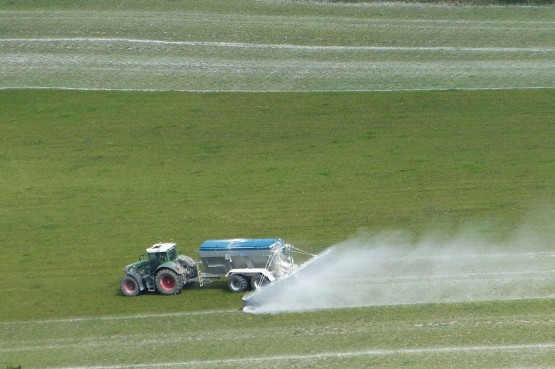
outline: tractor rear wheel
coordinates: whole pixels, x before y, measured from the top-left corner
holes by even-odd
[[[230,276],[229,280],[228,285],[229,283],[229,289],[233,292],[242,292],[246,290],[248,286],[248,283],[245,277],[241,275],[237,274]]]
[[[139,295],[140,291],[139,285],[137,281],[133,276],[129,275],[125,275],[121,280],[120,284],[120,288],[122,292],[125,296],[127,296],[131,297]]]
[[[173,271],[169,269],[163,269],[156,274],[156,284],[158,291],[162,294],[169,295],[173,295],[179,293],[182,289],[184,284],[183,277],[179,275]]]

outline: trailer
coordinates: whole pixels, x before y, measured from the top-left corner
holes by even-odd
[[[242,292],[248,289],[257,290],[266,284],[277,280],[293,273],[297,267],[294,261],[292,253],[300,251],[279,238],[247,239],[231,239],[209,240],[202,243],[198,252],[201,261],[197,262],[191,257],[177,254],[176,243],[158,243],[147,249],[145,255],[139,257],[139,261],[128,265],[124,269],[125,274],[120,283],[120,289],[125,296],[138,296],[143,290],[154,291],[167,295],[180,293],[185,286],[198,282],[201,286],[216,279],[227,278],[229,289],[234,292]]]
[[[199,247],[199,254],[201,261],[198,266],[200,271],[198,279],[201,286],[207,281],[224,277],[228,278],[229,289],[234,292],[241,292],[251,288],[255,290],[268,283],[292,273],[296,267],[292,253],[294,248],[279,238],[268,238],[264,239],[241,239],[207,240]]]

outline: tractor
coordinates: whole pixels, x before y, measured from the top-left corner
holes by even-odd
[[[285,243],[283,239],[277,238],[251,239],[236,238],[232,239],[208,240],[201,245],[198,251],[201,261],[197,263],[192,257],[177,254],[175,243],[159,243],[154,245],[146,250],[146,255],[140,257],[138,262],[128,265],[124,268],[125,274],[121,281],[120,286],[122,293],[126,296],[136,296],[145,290],[168,295],[178,294],[186,286],[198,281],[201,286],[212,281],[227,277],[229,289],[233,292],[239,293],[249,289],[257,290],[268,284],[291,274],[296,270],[297,266],[294,262],[292,252],[307,253]]]
[[[198,274],[196,262],[192,258],[182,255],[178,256],[175,243],[158,243],[147,249],[146,254],[139,257],[139,261],[128,265],[124,268],[125,274],[120,283],[120,289],[125,296],[136,296],[145,290],[154,292],[157,291],[161,294],[168,295],[174,295],[179,293],[186,286],[197,280]]]

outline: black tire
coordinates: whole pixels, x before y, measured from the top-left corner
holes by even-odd
[[[189,288],[193,286],[196,280],[197,279],[188,279],[190,278],[189,275],[186,277],[184,277],[183,281],[183,285],[182,289],[184,289]]]
[[[161,269],[156,275],[156,286],[159,293],[166,295],[174,295],[178,293],[182,290],[184,283],[182,276],[169,269]]]
[[[121,291],[125,296],[132,297],[136,296],[140,294],[140,288],[138,283],[136,279],[132,276],[128,274],[129,275],[126,275],[121,279],[120,286]]]
[[[262,274],[257,274],[253,276],[252,277],[250,281],[251,288],[254,290],[258,290],[269,282],[268,278],[266,277]]]
[[[248,284],[247,280],[244,276],[237,274],[236,275],[232,275],[229,279],[228,283],[229,285],[229,289],[233,292],[239,293],[244,291],[248,288]]]

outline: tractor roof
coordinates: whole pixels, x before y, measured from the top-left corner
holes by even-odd
[[[147,249],[146,248],[147,253],[159,253],[166,252],[172,248],[176,246],[176,243],[158,243],[156,244],[155,244],[151,247]]]

